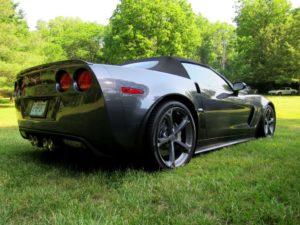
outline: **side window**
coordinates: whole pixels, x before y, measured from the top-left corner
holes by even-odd
[[[197,65],[189,63],[182,63],[182,64],[188,73],[190,77],[193,81],[198,83],[201,89],[214,90],[216,91],[231,92],[232,90],[226,81],[221,77],[213,71],[211,69]]]

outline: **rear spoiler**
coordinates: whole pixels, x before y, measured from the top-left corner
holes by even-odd
[[[28,68],[28,69],[23,70],[17,74],[17,78],[22,77],[22,75],[29,73],[36,72],[48,68],[46,69],[51,69],[51,67],[55,68],[60,65],[71,64],[75,65],[78,64],[92,65],[93,63],[81,60],[64,60],[62,61],[54,62],[40,65]]]

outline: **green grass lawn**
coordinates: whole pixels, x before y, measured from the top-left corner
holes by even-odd
[[[276,106],[278,119],[275,137],[252,141],[194,157],[187,166],[170,171],[152,173],[133,167],[128,163],[109,160],[98,160],[92,156],[76,152],[65,151],[53,153],[34,151],[28,142],[23,140],[19,134],[16,126],[14,108],[9,104],[0,104],[0,224],[135,224],[139,225],[146,224],[270,224],[300,224],[300,97],[270,97]]]

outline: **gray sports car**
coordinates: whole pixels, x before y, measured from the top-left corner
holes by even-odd
[[[19,74],[15,83],[16,105],[20,134],[35,146],[50,150],[58,146],[69,146],[89,149],[99,155],[109,156],[129,153],[145,155],[147,161],[160,168],[174,168],[188,163],[193,155],[203,152],[250,140],[256,137],[272,136],[275,130],[276,118],[274,104],[260,95],[244,95],[238,93],[245,88],[245,84],[241,82],[233,84],[223,76],[207,66],[185,59],[173,57],[158,57],[129,62],[122,65],[109,65],[97,64],[76,60],[63,61],[34,67],[23,71]]]

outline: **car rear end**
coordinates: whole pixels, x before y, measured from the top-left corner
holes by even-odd
[[[25,138],[31,141],[33,145],[46,148],[51,150],[56,146],[68,145],[74,147],[85,147],[99,154],[106,155],[111,153],[107,151],[112,147],[113,139],[111,134],[105,107],[105,103],[100,86],[95,75],[91,69],[89,64],[85,62],[77,60],[69,60],[56,63],[39,66],[23,71],[18,75],[15,84],[15,102],[20,133]]]

